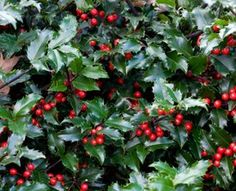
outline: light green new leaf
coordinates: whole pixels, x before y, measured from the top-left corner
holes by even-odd
[[[176,175],[173,181],[174,185],[183,184],[188,184],[188,185],[192,184],[196,184],[201,181],[202,176],[206,173],[207,170],[210,165],[211,164],[207,161],[204,161],[202,160],[195,163],[190,167],[186,169],[185,169]]]
[[[81,74],[86,77],[94,79],[104,78],[108,78],[108,75],[106,71],[105,71],[101,65],[96,65],[98,66],[86,66],[86,67],[82,69]]]
[[[23,116],[27,114],[28,114],[31,109],[41,97],[42,96],[33,93],[31,94],[30,94],[23,98],[17,101],[13,109],[13,115],[16,116]]]

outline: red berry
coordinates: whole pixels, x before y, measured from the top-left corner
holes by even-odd
[[[222,155],[224,154],[226,149],[222,147],[218,147],[217,149],[217,153],[218,153]]]
[[[83,182],[80,187],[81,191],[87,191],[88,189],[88,184],[89,183]]]
[[[222,159],[222,155],[218,153],[216,153],[213,157],[215,158],[213,159],[220,161]]]
[[[97,144],[96,139],[93,139],[89,142],[93,145],[96,146]]]
[[[232,149],[236,146],[236,143],[232,142],[231,144],[230,142],[229,149],[233,150]]]
[[[212,28],[213,32],[218,33],[220,30],[220,26],[215,24],[215,25],[212,26]]]
[[[115,20],[114,16],[112,15],[108,15],[107,17],[107,21],[110,23],[114,22]]]
[[[208,105],[210,105],[211,101],[209,98],[204,98],[203,101],[205,103]]]
[[[188,132],[190,132],[191,131],[193,126],[192,122],[188,121],[187,122],[186,121],[184,125],[186,130]]]
[[[236,159],[234,159],[233,162],[233,166],[236,167]]]
[[[91,40],[89,44],[91,44],[89,45],[93,47],[96,46],[97,42],[95,40]]]
[[[226,157],[227,156],[232,156],[233,155],[233,151],[230,149],[226,149],[224,153]]]
[[[231,94],[230,92],[230,99],[234,101],[236,101],[236,92],[232,92]]]
[[[31,172],[26,170],[26,171],[23,172],[23,177],[27,179],[28,178],[31,176]]]
[[[96,139],[96,143],[100,145],[104,144],[104,138],[100,136],[97,136]]]
[[[52,109],[51,105],[50,104],[46,104],[43,106],[44,110],[49,111]]]
[[[86,104],[82,104],[81,109],[82,112],[85,112],[87,109],[87,105]]]
[[[156,132],[157,137],[161,137],[160,138],[164,136],[164,132],[163,131],[160,131]]]
[[[197,46],[199,46],[200,48],[201,42],[202,34],[201,36],[200,34],[197,38],[197,44],[196,42]]]
[[[2,148],[6,148],[8,146],[8,142],[4,141],[6,142],[2,142],[0,146]]]
[[[88,138],[86,137],[85,136],[82,140],[83,144],[87,144],[88,142]]]
[[[36,126],[35,125],[39,122],[34,118],[32,118],[32,123],[31,121],[32,125]]]
[[[105,12],[103,11],[99,11],[99,15],[102,19],[103,18],[105,17]]]
[[[141,98],[142,97],[142,93],[140,91],[136,91],[135,93],[134,91],[134,97],[137,98]]]
[[[208,155],[207,150],[206,152],[205,150],[201,152],[201,156],[204,157],[206,157]]]
[[[97,16],[98,14],[98,10],[94,8],[90,10],[90,14],[93,16]]]
[[[57,174],[56,176],[57,180],[61,182],[62,181],[64,180],[64,176],[61,174]]]
[[[219,55],[221,52],[222,51],[218,48],[216,48],[212,50],[211,53],[215,55]]]
[[[33,171],[35,169],[35,165],[32,163],[28,163],[26,168],[30,171]]]
[[[155,133],[151,133],[149,137],[150,142],[151,141],[155,141],[157,138],[156,134]]]
[[[230,48],[226,48],[228,47],[222,49],[222,54],[225,55],[229,55],[230,53]]]
[[[134,82],[134,84],[133,85],[135,89],[139,89],[140,88],[140,84],[138,82]]]
[[[11,168],[9,171],[9,173],[12,177],[13,176],[17,175],[18,172],[17,171],[15,168]]]
[[[41,109],[37,109],[35,112],[36,116],[42,116],[43,112],[43,110]]]
[[[51,102],[49,103],[52,108],[53,108],[57,105],[56,104],[55,102]]]
[[[152,133],[150,128],[148,128],[144,130],[145,135],[149,136],[150,134],[151,136],[151,132]]]
[[[133,58],[133,54],[130,52],[126,52],[125,55],[125,59],[127,60],[131,60]]]
[[[103,127],[100,125],[96,127],[96,131],[100,131],[103,130]]]
[[[80,90],[76,90],[75,93],[80,99],[84,99],[86,96],[87,95],[85,91]]]
[[[177,114],[175,118],[176,119],[180,120],[182,122],[184,118],[185,117],[181,114]]]
[[[84,14],[81,15],[80,18],[82,21],[86,21],[88,19],[88,15],[84,13]]]
[[[149,129],[149,125],[148,122],[144,122],[140,124],[139,127],[143,130],[147,129],[148,127]]]
[[[223,99],[221,100],[228,101],[229,99],[229,94],[227,93],[223,93],[221,97]]]
[[[79,9],[76,10],[76,15],[79,16],[81,16],[83,13],[83,11]]]
[[[166,114],[165,110],[161,109],[158,109],[157,112],[159,116],[164,115]]]
[[[214,103],[214,107],[217,109],[221,108],[222,104],[221,100],[216,100]]]
[[[54,186],[57,184],[57,179],[55,177],[51,177],[50,179],[50,183],[53,187]]]
[[[93,135],[94,135],[98,132],[97,131],[96,129],[92,129],[90,133]]]
[[[23,185],[24,184],[24,180],[21,178],[17,180],[16,184],[19,185]]]
[[[177,126],[181,125],[182,121],[178,119],[175,119],[175,125]]]
[[[143,132],[141,129],[136,129],[136,133],[135,131],[136,136],[139,136],[137,137],[142,136]]]
[[[115,39],[113,43],[115,47],[116,46],[119,44],[120,39]]]
[[[216,167],[220,167],[220,161],[216,161],[218,160],[214,161],[213,165]]]
[[[54,174],[53,173],[49,173],[47,174],[49,178],[54,177]]]
[[[97,19],[93,18],[90,20],[90,25],[94,27],[98,25],[98,23]]]

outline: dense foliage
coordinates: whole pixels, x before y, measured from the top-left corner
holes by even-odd
[[[0,190],[21,191],[81,190],[135,191],[214,190],[236,190],[235,180],[236,154],[236,67],[236,0],[230,0],[123,0],[19,0],[0,0],[0,147]]]

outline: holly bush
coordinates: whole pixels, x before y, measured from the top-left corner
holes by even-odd
[[[42,191],[65,190],[69,191],[80,190],[136,191],[213,190],[236,190],[235,179],[236,155],[236,51],[236,0],[230,0],[101,0],[97,1],[87,0],[0,0],[0,126],[0,190],[7,191]]]

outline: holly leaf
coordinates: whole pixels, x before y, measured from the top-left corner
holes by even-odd
[[[108,119],[105,123],[106,126],[111,127],[117,129],[118,129],[123,132],[126,132],[134,129],[133,125],[129,122],[124,120],[125,119],[114,117],[114,118],[112,117]]]
[[[76,172],[77,170],[78,160],[77,156],[73,153],[66,153],[65,155],[64,153],[61,157],[62,162],[64,166],[72,171],[72,172]]]
[[[13,111],[13,115],[16,116],[23,116],[29,113],[31,109],[41,97],[40,95],[32,93],[33,94],[30,94],[19,100],[18,100],[14,106]]]
[[[99,145],[94,147],[94,146],[90,144],[85,144],[87,145],[84,145],[86,151],[92,156],[98,159],[101,164],[103,164],[106,156],[106,152],[105,151],[104,146]]]
[[[44,154],[42,152],[32,149],[27,148],[29,147],[22,147],[20,151],[21,152],[21,156],[22,156],[31,160],[36,160],[42,158],[46,159],[44,158],[46,158]]]
[[[107,72],[103,69],[101,65],[96,65],[98,66],[87,66],[80,72],[83,76],[94,79],[104,78],[108,78],[108,76]]]
[[[82,136],[81,133],[80,129],[75,127],[70,127],[68,128],[67,128],[58,132],[58,137],[64,140],[64,141],[68,141],[75,142],[80,140]]]

